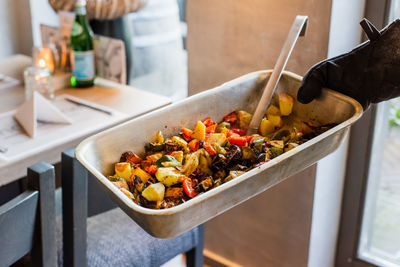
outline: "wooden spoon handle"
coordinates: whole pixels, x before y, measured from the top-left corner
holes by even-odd
[[[258,128],[265,113],[267,108],[269,105],[283,71],[293,50],[294,47],[299,36],[304,36],[306,30],[308,18],[307,16],[303,16],[297,15],[286,39],[272,73],[265,87],[261,98],[258,104],[249,126],[247,134],[249,135],[257,133]]]

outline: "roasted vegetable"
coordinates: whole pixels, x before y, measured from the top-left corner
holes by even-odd
[[[283,148],[277,147],[271,147],[270,150],[272,154],[272,158],[274,158],[282,154],[283,152]]]
[[[149,201],[162,201],[164,198],[165,188],[163,184],[161,183],[150,184],[144,191],[143,189],[142,196],[145,198]]]
[[[183,175],[176,169],[172,167],[166,167],[162,168],[158,168],[158,169],[155,175],[158,181],[159,181],[165,185],[166,186],[171,186],[178,183],[182,181],[183,177],[182,178]]]
[[[230,123],[223,121],[224,122],[219,123],[216,129],[216,131],[217,133],[221,133],[223,129],[230,129]]]
[[[198,192],[193,189],[192,185],[192,181],[188,178],[187,178],[183,180],[182,183],[184,191],[188,197],[192,198],[198,195]]]
[[[128,152],[125,152],[121,155],[120,162],[127,162],[131,164],[132,165],[140,163],[142,160],[141,158],[134,153],[130,151],[126,151]]]
[[[214,148],[217,154],[226,154],[226,151],[223,147],[216,143],[212,144],[212,145]]]
[[[237,115],[236,112],[233,112],[223,117],[223,121],[231,124],[236,123],[238,118],[237,119]]]
[[[298,146],[298,144],[294,143],[289,143],[287,147],[287,148],[284,149],[284,152],[286,152]]]
[[[148,143],[145,147],[146,151],[157,152],[163,151],[165,148],[165,144],[158,144],[152,143]]]
[[[263,118],[260,124],[259,128],[259,132],[262,136],[266,136],[270,134],[275,130],[275,126],[272,122],[265,118]]]
[[[115,181],[111,182],[118,188],[120,189],[122,188],[126,188],[124,189],[129,190],[128,184],[127,184],[126,180],[125,180],[121,178],[119,181]]]
[[[244,173],[246,172],[243,171],[230,171],[229,175],[225,178],[224,182],[227,182],[239,176]]]
[[[242,150],[242,157],[244,160],[248,160],[253,161],[256,159],[256,156],[253,150],[249,147],[243,147]]]
[[[146,160],[150,161],[153,164],[159,160],[163,155],[163,153],[161,152],[157,153],[155,153],[148,156],[146,156]]]
[[[187,176],[188,176],[195,171],[199,164],[199,158],[198,153],[195,152],[187,155],[186,155],[183,167],[182,168],[181,172]]]
[[[271,104],[268,108],[266,112],[267,117],[269,115],[281,116],[280,109],[274,105]]]
[[[281,117],[276,115],[267,115],[268,122],[269,120],[274,126],[279,128],[280,127],[283,125],[283,122]]]
[[[115,163],[115,172],[116,176],[124,179],[127,181],[131,181],[130,176],[131,178],[132,169],[130,163],[125,162]]]
[[[164,198],[182,198],[184,195],[183,188],[173,187],[167,187],[165,193]]]
[[[222,145],[226,142],[226,135],[222,133],[212,133],[214,134],[209,134],[211,135],[207,138],[207,142],[211,144],[217,144],[221,146]]]
[[[284,142],[281,140],[272,140],[268,142],[271,146],[283,149],[284,147]]]
[[[287,116],[291,114],[293,108],[294,102],[293,98],[289,95],[284,93],[280,93],[278,96],[279,98],[279,102],[280,112],[282,116]]]
[[[133,200],[135,200],[135,198],[133,194],[128,190],[124,188],[120,188],[121,193],[122,192],[128,197]]]
[[[156,166],[159,167],[172,167],[181,166],[182,164],[174,157],[170,155],[163,155],[158,161],[157,159]]]
[[[208,177],[199,183],[199,187],[204,191],[206,191],[212,188],[213,184],[213,182],[211,178],[212,177]]]
[[[183,151],[173,151],[175,152],[171,152],[170,155],[173,157],[181,164],[183,163],[183,155],[184,155]]]
[[[185,128],[181,128],[181,134],[184,139],[188,142],[192,139],[191,137],[193,133],[193,131],[189,129]]]
[[[237,111],[237,113],[239,121],[239,126],[242,128],[249,125],[252,118],[252,114],[249,113],[245,111],[241,110],[239,111]]]
[[[192,139],[203,140],[205,140],[206,130],[206,126],[202,123],[204,122],[198,121],[193,131],[193,134],[191,136]]]

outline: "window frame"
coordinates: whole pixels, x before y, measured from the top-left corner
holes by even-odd
[[[344,185],[341,214],[336,252],[336,258],[335,265],[346,267],[367,267],[378,266],[359,257],[358,252],[359,245],[362,226],[362,221],[364,214],[364,207],[372,156],[371,152],[373,145],[374,135],[376,131],[375,125],[379,109],[376,105],[372,105],[363,115],[361,119],[352,126],[350,134],[347,163]],[[366,0],[365,7],[365,17],[371,21],[380,30],[386,23],[390,7],[390,0]]]

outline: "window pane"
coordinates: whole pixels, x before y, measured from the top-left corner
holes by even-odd
[[[362,229],[360,240],[359,253],[360,258],[367,260],[380,266],[400,266],[400,100],[397,99],[380,105],[377,115],[369,174]]]

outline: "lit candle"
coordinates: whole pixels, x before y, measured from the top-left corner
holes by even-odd
[[[51,73],[53,73],[55,68],[54,60],[52,52],[50,48],[40,48],[34,47],[33,50],[34,65],[39,68],[45,68],[49,69]]]

